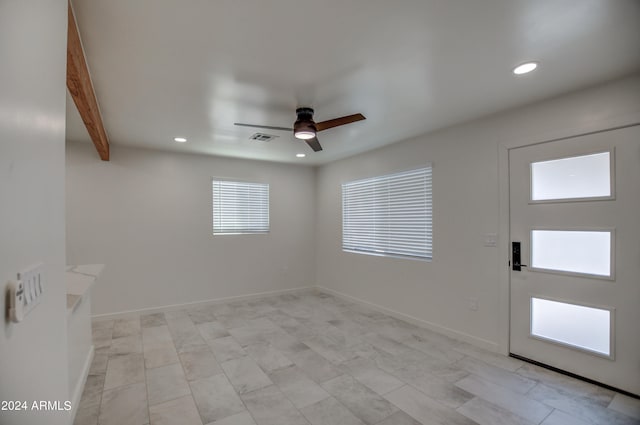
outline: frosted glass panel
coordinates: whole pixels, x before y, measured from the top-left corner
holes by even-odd
[[[550,200],[584,198],[601,197],[610,197],[611,193],[610,152],[604,152],[595,154],[560,159],[548,161],[531,163],[531,200]]]
[[[531,334],[540,337],[609,356],[610,352],[611,312],[606,310],[536,298],[531,298]]]
[[[535,268],[600,276],[611,277],[611,231],[568,231],[534,230],[531,233],[531,266]]]

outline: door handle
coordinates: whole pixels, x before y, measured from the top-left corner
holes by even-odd
[[[527,267],[527,265],[521,264],[521,242],[512,242],[512,270],[515,271],[521,271],[522,266],[523,267]]]

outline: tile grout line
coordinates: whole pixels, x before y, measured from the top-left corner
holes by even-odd
[[[194,397],[192,387],[191,389],[191,384],[187,377],[186,371],[182,362],[182,358],[180,357],[180,353],[177,353],[177,348],[175,347],[175,343],[173,340],[173,336],[171,336],[173,345],[174,343],[174,348],[176,351],[178,358],[178,362],[181,366],[185,379],[186,382],[189,389],[189,396],[192,400],[193,404],[196,408],[196,410],[200,419],[200,422],[204,425],[204,421],[199,411]],[[180,396],[182,397],[178,397],[175,399],[181,398],[186,396]],[[216,363],[217,365],[217,360]]]
[[[106,376],[110,359],[109,356],[109,352],[113,338],[111,337],[109,341],[109,346],[107,349],[107,364],[105,368],[105,379],[102,386],[100,393],[100,400],[98,406],[96,420],[96,424],[99,425],[100,420],[100,416],[102,409],[102,402],[105,389],[106,380]],[[113,328],[115,325],[115,320],[111,329],[111,336],[113,333]],[[93,326],[92,329],[92,338],[93,336]],[[95,361],[95,356],[94,359]],[[90,368],[91,370],[91,365]]]
[[[183,365],[180,357],[180,353],[178,353],[173,336],[169,328],[166,318],[162,312],[167,328],[167,329],[171,338],[171,342],[176,353],[178,360],[178,364],[180,364],[186,382],[189,389],[189,394],[197,411],[197,406],[193,397],[193,393],[189,382],[186,377],[186,372]],[[168,400],[164,401],[155,405],[154,406],[185,397],[185,395]],[[149,421],[150,425],[151,425],[151,414],[150,410],[152,406],[150,404],[148,400],[147,402],[149,413]],[[145,382],[146,380],[146,373],[147,369],[145,360]],[[198,414],[203,425],[204,423],[198,410]],[[172,362],[168,364],[155,367],[161,367],[173,364]],[[147,384],[147,399],[149,394],[148,383]],[[144,342],[143,344],[143,352],[144,350]],[[154,368],[148,368],[151,369],[156,369]],[[164,325],[159,325],[158,327]],[[141,336],[142,338],[142,331]]]
[[[144,345],[143,340],[143,336],[142,323],[141,316],[138,316],[138,322],[140,325],[140,340],[142,351],[142,360],[145,388],[147,403],[147,414],[148,424],[152,425],[151,424],[151,418],[149,398],[149,391],[147,379],[147,372]]]
[[[205,341],[210,351],[211,351],[215,361],[221,371],[221,372],[225,377],[229,384],[236,394],[238,398],[244,407],[245,410],[249,415],[252,418],[253,422],[257,424],[257,422],[255,418],[248,408],[247,408],[246,404],[231,382],[230,378],[229,378],[221,364],[216,357],[215,354],[209,345],[205,339]],[[214,423],[218,421],[236,415],[234,414],[227,416],[227,417],[216,420],[214,420]],[[203,419],[201,415],[201,420],[204,425],[209,425],[209,423],[205,424]],[[234,337],[228,332],[228,330],[225,326],[225,329],[229,335],[230,337]],[[193,396],[193,391],[192,391],[190,383],[189,382],[189,387],[192,394]],[[186,315],[190,318],[189,319],[193,324],[193,321],[189,315],[188,314]],[[215,312],[214,313],[213,312],[215,318],[216,316],[216,320],[218,320],[218,318]],[[200,335],[200,332],[198,328],[198,332]],[[197,328],[195,324],[193,325]],[[195,399],[194,402],[195,404]]]
[[[551,407],[551,410],[548,415],[545,416],[538,424],[538,425],[544,423],[549,416],[550,416],[558,409],[552,408],[554,407],[548,406]]]

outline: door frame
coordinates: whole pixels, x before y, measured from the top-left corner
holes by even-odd
[[[510,355],[510,268],[509,263],[511,251],[510,218],[510,208],[509,155],[509,150],[541,144],[565,140],[595,134],[636,126],[640,125],[640,117],[635,117],[630,121],[628,116],[619,116],[589,122],[574,128],[558,129],[536,135],[527,135],[509,140],[502,140],[498,141],[499,224],[498,235],[498,250],[499,254],[498,275],[499,292],[498,307],[498,349],[501,354]]]

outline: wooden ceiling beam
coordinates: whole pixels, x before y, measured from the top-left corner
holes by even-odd
[[[101,159],[105,161],[109,160],[110,151],[108,138],[103,123],[84,54],[80,37],[71,4],[69,2],[68,7],[68,29],[67,52],[67,65],[66,84],[72,98]]]

